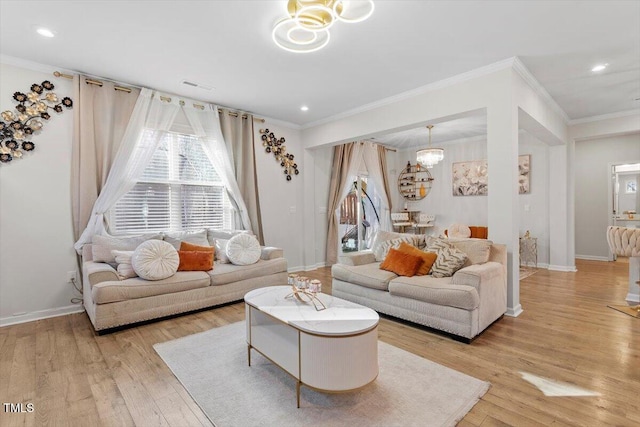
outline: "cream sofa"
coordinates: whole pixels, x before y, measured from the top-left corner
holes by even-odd
[[[150,281],[137,277],[121,280],[113,266],[106,263],[93,261],[92,248],[90,244],[83,246],[83,300],[85,309],[96,331],[99,332],[130,324],[168,316],[241,300],[248,291],[258,288],[287,284],[287,263],[281,248],[263,247],[260,260],[254,264],[244,266],[229,264],[214,263],[214,269],[210,271],[181,271],[166,279],[155,281]]]
[[[429,275],[423,276],[403,277],[379,268],[381,262],[376,262],[374,253],[370,251],[363,251],[341,256],[338,263],[332,266],[332,295],[369,307],[381,313],[446,332],[469,342],[506,312],[507,285],[506,272],[507,257],[506,246],[485,241],[489,248],[488,258],[486,262],[468,265],[457,271],[452,277],[436,278]],[[449,239],[452,244],[463,247],[477,239]]]

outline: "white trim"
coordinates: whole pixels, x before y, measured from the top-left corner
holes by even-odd
[[[289,128],[295,130],[301,130],[302,126],[294,123],[262,116],[262,117],[265,121],[264,123],[259,123],[260,126],[265,126],[271,124],[278,126],[281,126]],[[257,116],[261,116],[261,115],[253,113],[250,114],[253,114],[255,118]]]
[[[506,312],[505,313],[506,316],[513,317],[517,317],[524,312],[523,311],[521,304],[518,304],[518,305],[512,308],[510,307],[508,307]]]
[[[513,68],[534,91],[538,95],[557,113],[561,116],[565,124],[569,124],[570,119],[566,112],[561,108],[546,90],[520,60],[518,57],[513,57]]]
[[[4,54],[0,54],[0,63],[13,66],[19,67],[30,70],[35,71],[51,74],[56,71],[66,74],[76,74],[76,72],[66,69],[23,59],[21,58],[10,56]]]
[[[447,78],[413,89],[373,102],[315,121],[301,125],[303,130],[342,119],[364,112],[403,100],[410,99],[428,92],[441,89],[506,69],[513,67],[516,57],[512,57],[505,60],[501,61],[482,67]]]
[[[629,302],[637,304],[640,303],[640,295],[629,292],[626,297],[625,299],[628,303]]]
[[[81,305],[73,305],[62,307],[20,314],[8,317],[0,318],[0,327],[24,323],[48,318],[61,316],[71,314],[84,312],[84,307]]]
[[[568,125],[572,126],[573,125],[594,122],[611,119],[626,117],[636,115],[640,115],[640,109],[633,109],[619,112],[611,113],[600,115],[587,117],[578,119],[574,119],[569,121]]]
[[[583,255],[576,254],[575,257],[577,259],[585,260],[602,261],[607,261],[605,262],[612,261],[607,257],[599,256]]]
[[[569,272],[576,272],[578,271],[576,267],[574,266],[551,265],[550,266],[549,264],[548,269],[548,270],[552,271]]]

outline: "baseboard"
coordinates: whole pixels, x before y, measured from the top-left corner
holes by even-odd
[[[577,259],[585,260],[604,261],[610,261],[608,257],[597,256],[585,255],[580,255],[576,254],[575,257]]]
[[[301,266],[289,267],[288,270],[289,273],[314,270],[320,268],[325,267],[326,263],[325,262],[321,262],[314,265],[306,266]]]
[[[577,268],[574,266],[551,265],[550,265],[546,268],[551,271],[570,272],[577,272]]]
[[[625,299],[626,299],[627,302],[636,304],[640,304],[640,295],[632,293],[628,293]]]
[[[518,305],[512,308],[508,307],[506,312],[505,315],[511,317],[517,317],[524,312],[523,311],[521,304],[518,304]]]
[[[0,327],[29,322],[48,318],[61,316],[76,313],[80,313],[84,311],[84,307],[80,304],[76,305],[73,305],[51,309],[25,313],[8,317],[0,318]]]

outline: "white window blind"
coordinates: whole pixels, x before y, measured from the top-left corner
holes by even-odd
[[[231,229],[232,207],[220,178],[208,158],[199,140],[191,135],[165,132],[153,157],[136,185],[115,204],[108,214],[109,227],[111,234],[129,234],[147,232],[194,230],[205,228]],[[155,130],[146,130],[142,138],[154,138]]]

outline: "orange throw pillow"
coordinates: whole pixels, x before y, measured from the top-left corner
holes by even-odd
[[[215,249],[213,246],[201,246],[193,244],[186,242],[182,241],[180,247],[179,251],[190,251],[207,252],[211,252],[213,253]]]
[[[421,263],[423,262],[421,257],[402,252],[391,247],[384,261],[380,265],[381,269],[392,272],[400,276],[413,277],[420,267]]]
[[[398,249],[400,251],[407,254],[418,256],[422,259],[422,263],[417,272],[416,273],[417,276],[427,275],[430,271],[437,257],[437,253],[423,251],[413,246],[403,242]]]
[[[178,251],[179,261],[178,271],[208,271],[213,269],[213,258],[214,256],[213,251],[208,252],[200,251],[184,251]]]

